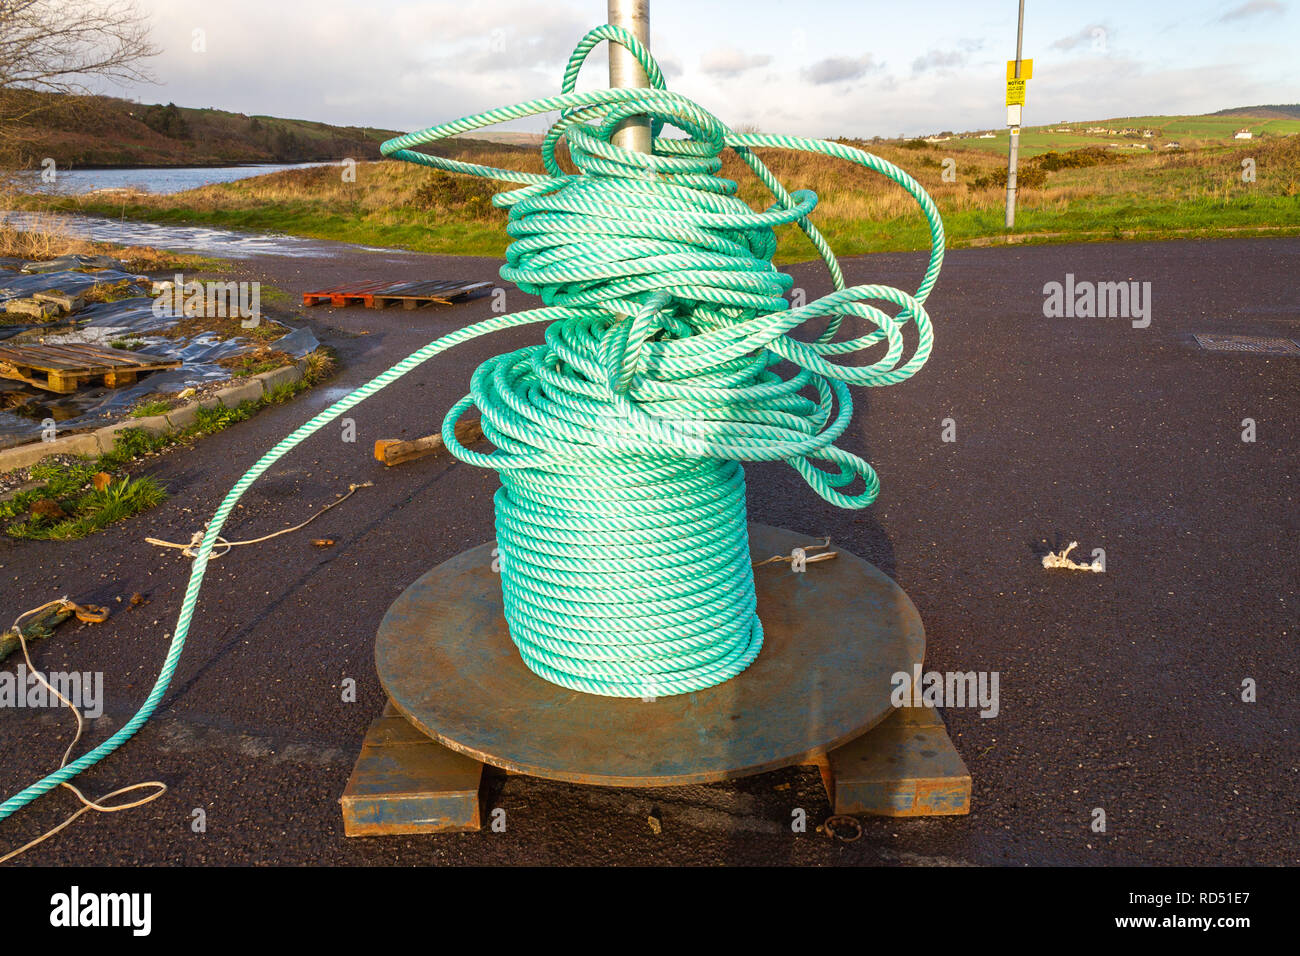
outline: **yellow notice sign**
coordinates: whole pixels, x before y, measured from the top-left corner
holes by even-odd
[[[1023,79],[1012,79],[1007,81],[1006,105],[1009,106],[1017,105],[1021,106],[1025,105],[1026,88],[1027,80]]]
[[[1033,59],[1021,59],[1021,68],[1020,79],[1028,79],[1032,78],[1033,70]],[[1015,70],[1016,62],[1014,59],[1007,62],[1007,70],[1006,79],[1009,81],[1017,78]]]

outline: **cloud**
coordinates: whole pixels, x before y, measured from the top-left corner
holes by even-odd
[[[1056,40],[1050,45],[1054,49],[1069,51],[1086,44],[1101,52],[1105,49],[1106,43],[1112,31],[1100,24],[1089,24],[1076,33]]]
[[[671,55],[660,55],[656,54],[656,59],[664,76],[670,83],[675,78],[681,76],[684,71],[684,67],[681,60]]]
[[[859,57],[833,57],[820,60],[802,71],[802,76],[814,85],[823,85],[859,79],[870,72],[880,69],[880,65],[875,63],[871,54],[865,54]]]
[[[217,108],[402,130],[422,128],[476,112],[558,93],[563,60],[592,23],[592,3],[572,0],[374,0],[221,0],[136,0],[153,11],[153,37],[165,52],[151,63],[160,85],[134,85],[125,91],[146,101]],[[917,39],[870,58],[852,36],[827,36],[808,29],[808,48],[754,45],[745,32],[715,40],[688,29],[690,14],[665,3],[652,46],[670,76],[670,88],[693,98],[730,125],[753,123],[770,132],[804,135],[908,135],[999,126],[1003,123],[1001,62],[1006,30],[986,38],[978,13],[948,41]],[[1128,60],[1117,46],[1116,29],[1103,28],[1083,13],[1057,30],[1078,34],[1048,51],[1051,34],[1038,41],[1040,55],[1075,60],[1068,70],[1043,70],[1033,84],[1027,116],[1032,121],[1201,112],[1249,103],[1276,102],[1276,83],[1294,77],[1294,59],[1278,36],[1239,66],[1226,66],[1247,56],[1212,42],[1225,25],[1233,35],[1283,18],[1268,13],[1222,25],[1217,18],[1248,0],[1217,0],[1192,28],[1205,38],[1206,51],[1190,44],[1165,68]],[[603,47],[595,50],[577,84],[583,90],[607,86]],[[555,119],[553,114],[514,120],[507,128],[537,131]],[[206,32],[206,53],[191,49],[193,29]],[[381,59],[356,54],[358,41],[386,53]],[[1111,50],[1098,52],[1096,29],[1105,29]],[[914,80],[914,60],[930,69]],[[1285,16],[1294,16],[1300,2],[1286,4]],[[695,4],[701,11],[726,5]]]
[[[1278,14],[1285,11],[1285,5],[1277,0],[1250,0],[1245,3],[1224,13],[1220,18],[1220,22],[1228,22],[1245,19],[1263,14]]]
[[[950,51],[932,50],[914,60],[912,64],[913,75],[932,70],[950,69],[963,65],[967,60],[967,54],[956,50]]]
[[[734,77],[755,68],[764,66],[771,62],[772,57],[764,54],[748,54],[734,48],[725,47],[715,49],[705,53],[701,59],[700,69],[705,73],[714,76],[726,78]]]

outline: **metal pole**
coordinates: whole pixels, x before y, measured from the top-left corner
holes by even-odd
[[[1015,227],[1015,205],[1017,185],[1017,166],[1020,128],[1018,124],[1010,128],[1005,223],[1007,230]],[[1024,13],[1024,0],[1019,0],[1019,14],[1017,34],[1015,69],[1015,78],[1021,78],[1021,67]]]
[[[650,41],[649,14],[649,0],[608,0],[608,23],[623,27],[648,48]],[[650,85],[645,71],[633,55],[617,44],[609,44],[609,80],[611,88],[646,88]],[[615,145],[642,153],[651,153],[651,131],[649,117],[631,117],[620,123],[611,140]]]

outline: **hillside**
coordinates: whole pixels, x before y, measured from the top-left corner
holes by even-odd
[[[1241,129],[1250,130],[1254,142],[1300,134],[1300,117],[1281,116],[1281,111],[1300,107],[1256,107],[1204,115],[1166,115],[1112,118],[1103,120],[1066,122],[1021,128],[1020,155],[1030,157],[1050,151],[1066,151],[1092,146],[1099,146],[1140,153],[1161,151],[1176,142],[1181,149],[1225,149],[1239,143],[1234,136]],[[990,138],[982,138],[979,133],[961,134],[950,141],[961,146],[1006,154],[1008,130],[999,128]],[[1275,111],[1278,115],[1258,115],[1248,110]]]
[[[61,167],[114,166],[194,166],[276,162],[332,161],[345,158],[378,159],[380,143],[396,133],[372,128],[342,127],[316,122],[156,104],[140,104],[112,97],[47,95],[10,92],[4,109],[7,114],[31,113],[26,120],[7,129],[0,151],[0,162],[21,166],[37,166],[44,157],[53,157]]]
[[[25,123],[7,129],[0,147],[0,164],[33,167],[50,156],[63,167],[189,166],[378,159],[380,143],[399,132],[374,128],[343,127],[317,122],[159,104],[146,105],[109,97],[43,95],[11,92],[0,106],[0,117],[35,110]],[[1231,108],[1207,115],[1127,117],[1023,127],[1021,153],[1026,156],[1098,145],[1140,151],[1163,148],[1170,140],[1194,149],[1227,145],[1239,129],[1248,127],[1256,138],[1300,134],[1300,104]],[[468,133],[465,137],[510,146],[537,146],[543,137],[536,133],[491,130]],[[952,137],[964,147],[1005,153],[1007,132],[1002,128],[985,140],[977,132]]]
[[[1248,107],[1240,107],[1222,110],[1208,115],[1217,116],[1242,116],[1277,119],[1300,119],[1300,104],[1285,104],[1283,105],[1268,105]]]

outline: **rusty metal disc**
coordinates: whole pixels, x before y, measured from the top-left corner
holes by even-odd
[[[736,678],[701,692],[649,700],[612,698],[574,692],[546,682],[525,667],[508,635],[490,542],[453,557],[416,580],[391,606],[378,630],[376,656],[379,679],[398,710],[417,728],[451,749],[512,772],[572,782],[617,786],[663,786],[721,781],[800,763],[863,734],[890,713],[893,674],[911,671],[924,658],[924,632],[918,612],[901,588],[875,567],[846,551],[796,574],[786,562],[755,567],[759,617],[764,627],[764,646],[756,662]],[[756,562],[816,543],[810,536],[751,523],[751,552]]]

